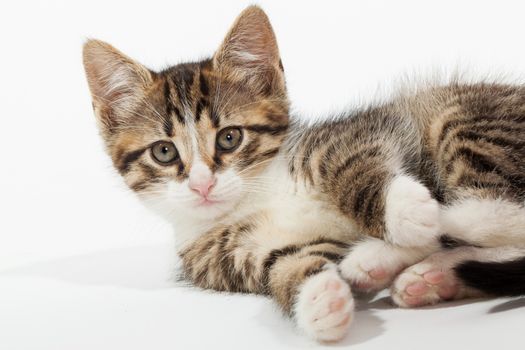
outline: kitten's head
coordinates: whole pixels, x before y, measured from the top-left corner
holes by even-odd
[[[275,36],[265,13],[259,7],[249,7],[237,19],[221,45],[212,58],[201,62],[180,64],[159,72],[154,72],[129,58],[104,42],[91,40],[85,44],[83,54],[85,68],[100,131],[115,166],[129,187],[147,201],[155,203],[170,213],[201,218],[215,218],[233,208],[250,188],[259,181],[258,176],[280,149],[288,127],[288,105],[283,72]]]

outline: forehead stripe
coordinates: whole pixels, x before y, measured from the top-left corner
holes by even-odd
[[[177,106],[174,106],[173,111],[176,117],[179,122],[180,123],[184,125],[185,124],[185,120]]]
[[[168,79],[166,79],[164,85],[164,94],[166,106],[166,113],[163,122],[163,126],[164,130],[168,136],[173,137],[174,133],[172,115],[174,112],[180,123],[185,121],[181,118],[177,108],[173,103],[171,96],[171,88]]]
[[[171,114],[173,109],[173,105],[170,96],[170,88],[168,80],[166,79],[164,83],[164,95],[166,106],[165,110],[166,109],[164,117],[163,125],[166,132],[169,136],[172,132],[173,124],[171,118]]]
[[[207,97],[209,94],[209,89],[208,84],[202,72],[203,71],[199,71],[199,81],[200,89],[202,96]]]
[[[196,107],[195,118],[197,122],[200,121],[201,117],[202,110],[204,107],[205,101],[202,97],[198,102]]]
[[[217,128],[218,127],[220,123],[220,119],[217,113],[214,109],[215,108],[211,107],[211,110],[209,114],[210,119],[212,123],[213,127]]]
[[[193,84],[194,80],[194,71],[188,68],[184,68],[174,72],[174,74],[172,77],[180,104],[183,106],[189,106],[193,100],[193,97],[191,93],[191,88]]]

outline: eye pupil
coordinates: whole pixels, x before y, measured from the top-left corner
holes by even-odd
[[[159,141],[154,144],[151,148],[151,152],[154,159],[158,162],[164,165],[170,164],[177,159],[178,155],[177,149],[173,143],[164,141]]]
[[[238,145],[242,142],[242,132],[240,128],[229,127],[219,131],[216,138],[216,148],[224,152],[230,152],[236,149]]]

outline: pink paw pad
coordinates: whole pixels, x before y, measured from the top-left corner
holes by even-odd
[[[336,280],[331,280],[327,282],[326,287],[327,290],[337,291],[337,290],[341,289],[342,285],[340,281]]]
[[[432,271],[426,272],[423,276],[423,277],[425,280],[427,282],[434,285],[441,283],[444,280],[445,276],[444,272],[435,270],[437,271]]]
[[[333,312],[341,310],[345,305],[346,301],[344,298],[338,298],[331,302],[329,306],[330,312]]]
[[[449,300],[454,298],[457,294],[459,292],[459,288],[458,286],[454,284],[450,284],[450,285],[441,285],[437,292],[440,297],[445,300]]]
[[[393,296],[396,303],[401,306],[416,307],[434,304],[440,301],[454,299],[460,292],[460,287],[454,277],[453,273],[439,269],[434,269],[423,273],[409,272],[402,274],[399,279],[395,282]]]
[[[430,287],[424,282],[417,282],[412,284],[408,285],[405,291],[410,296],[419,296],[424,295],[428,291]]]
[[[376,280],[381,280],[387,278],[389,275],[387,271],[385,269],[381,268],[376,268],[369,271],[368,270],[368,275],[372,278]]]
[[[422,298],[418,296],[404,296],[403,299],[407,305],[414,307],[419,306],[424,304],[424,302]]]
[[[340,281],[336,280],[328,280],[330,281],[326,282],[324,290],[329,291],[337,291],[341,289],[342,287],[342,285]],[[321,295],[316,295],[311,298],[312,303],[313,302],[316,302]]]

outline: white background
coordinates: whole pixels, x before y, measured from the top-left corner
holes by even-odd
[[[214,294],[174,285],[170,280],[173,268],[173,236],[168,226],[143,208],[114,172],[97,134],[81,62],[81,45],[87,36],[105,40],[153,69],[212,54],[237,14],[251,1],[171,1],[115,2],[93,0],[80,2],[66,1],[4,1],[0,6],[0,263],[0,349],[238,349],[321,348],[295,332],[291,324],[281,318],[270,301],[261,297]],[[506,75],[508,79],[517,80],[525,73],[525,6],[520,2],[492,1],[382,1],[259,1],[272,20],[278,39],[295,112],[304,117],[320,116],[386,95],[408,77],[416,80],[460,69],[475,77]],[[358,348],[432,348],[523,349],[524,299],[449,304],[422,310],[399,310],[391,307],[385,297],[370,302],[362,301],[350,334],[339,346]]]

